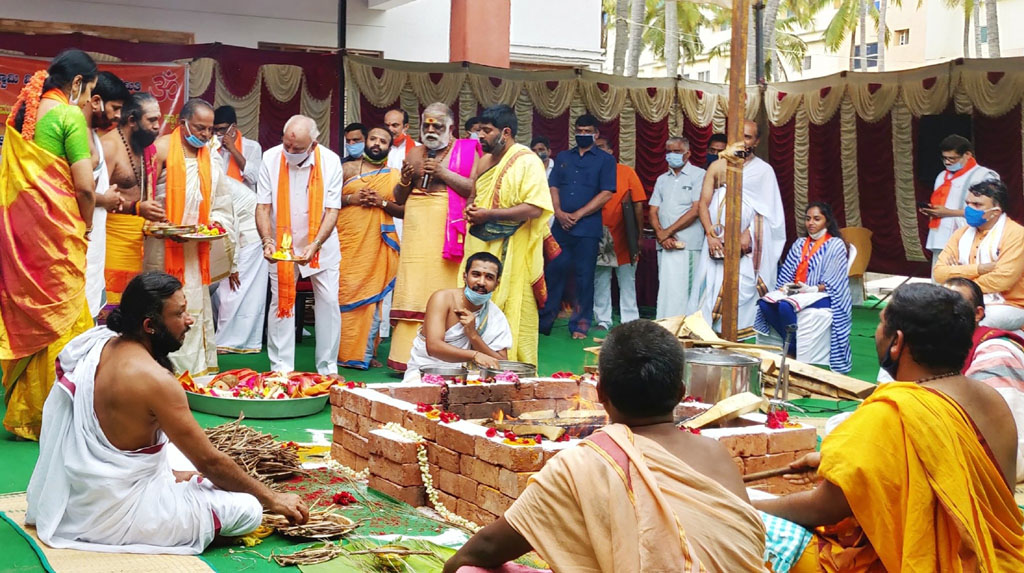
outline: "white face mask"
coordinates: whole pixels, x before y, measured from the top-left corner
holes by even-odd
[[[71,105],[78,105],[82,92],[84,88],[82,83],[80,83],[79,86],[78,94],[68,100]]]
[[[283,150],[283,153],[289,165],[296,167],[303,163],[310,155],[312,148],[311,144],[309,148],[302,152],[296,153],[291,153]]]
[[[811,239],[816,240],[820,239],[821,237],[825,235],[827,231],[827,227],[824,227],[821,229],[816,233],[810,233],[809,235]]]

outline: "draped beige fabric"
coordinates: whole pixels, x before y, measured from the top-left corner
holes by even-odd
[[[318,142],[323,145],[329,147],[331,143],[330,124],[330,116],[331,98],[320,100],[312,97],[307,88],[305,79],[303,79],[301,87],[300,113],[315,120],[319,131]]]
[[[859,179],[857,169],[857,133],[856,112],[849,97],[843,97],[840,106],[840,123],[841,163],[843,178],[843,188],[844,208],[847,226],[862,226],[859,199]]]
[[[555,88],[549,88],[547,81],[536,81],[526,82],[525,89],[535,109],[544,117],[551,118],[561,116],[569,106],[577,89],[577,82],[574,78],[565,80],[553,81]]]
[[[269,94],[279,102],[289,102],[294,98],[302,82],[304,74],[300,67],[289,65],[263,65],[261,69],[263,82]]]
[[[906,258],[910,261],[926,261],[918,230],[918,222],[914,188],[913,169],[912,115],[900,97],[890,108],[893,134],[892,147],[894,165],[896,206],[902,240]]]
[[[189,63],[189,97],[199,97],[207,91],[210,83],[213,79],[216,66],[216,61],[211,58],[200,58]]]
[[[674,103],[675,89],[639,87],[641,88],[629,88],[629,98],[635,113],[648,122],[661,122],[670,111]]]
[[[251,89],[246,95],[236,96],[229,91],[225,84],[222,71],[218,65],[215,72],[216,84],[213,106],[218,107],[224,105],[229,105],[235,108],[238,121],[237,125],[239,130],[245,137],[255,140],[259,140],[259,126],[260,94],[262,82],[262,67],[257,73]]]
[[[799,223],[804,220],[804,216],[809,199],[808,177],[809,155],[809,123],[807,110],[802,107],[795,112],[795,124],[793,158],[794,169],[793,173],[794,189],[794,218],[797,223],[795,226],[798,236],[804,236],[806,232],[806,227]],[[817,190],[819,197],[822,190]]]
[[[579,84],[581,98],[586,107],[599,121],[604,122],[610,121],[620,114],[625,103],[628,89],[608,84],[606,90],[602,90],[598,83],[587,82]]]

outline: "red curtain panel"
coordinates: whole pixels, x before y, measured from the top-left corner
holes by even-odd
[[[1000,117],[993,118],[977,113],[973,115],[976,155],[980,164],[996,171],[1007,186],[1009,196],[1008,215],[1018,222],[1024,222],[1024,188],[1022,178],[1023,164],[1022,166],[1021,106],[1017,105],[1006,114]]]
[[[819,201],[827,203],[831,208],[840,227],[846,226],[846,220],[843,187],[843,173],[841,167],[840,115],[838,111],[826,124],[818,125],[810,122],[809,133],[808,173],[808,202]],[[796,227],[802,225],[803,213],[794,213]]]
[[[664,144],[669,136],[668,118],[667,116],[658,122],[648,122],[637,114],[636,118],[635,157],[635,169],[641,181],[648,193],[652,192],[657,178],[668,170],[665,157]]]
[[[767,160],[775,172],[780,190],[786,221],[787,246],[783,253],[788,252],[788,247],[797,237],[795,228],[793,211],[794,201],[794,168],[793,159],[795,135],[795,118],[780,126],[769,125],[768,133],[769,141],[769,152]]]
[[[567,109],[562,115],[552,118],[548,118],[538,112],[535,107],[533,111],[533,121],[532,125],[533,136],[541,135],[550,139],[551,145],[550,149],[552,158],[562,151],[569,149],[570,145],[568,134],[569,128],[569,113]]]
[[[268,149],[281,143],[283,128],[288,119],[300,112],[301,93],[297,92],[289,102],[280,102],[272,96],[265,85],[261,85],[259,136],[259,142],[263,149]]]
[[[690,143],[690,163],[699,167],[704,168],[706,163],[706,156],[707,148],[710,138],[713,133],[713,124],[708,124],[707,126],[701,127],[694,123],[688,118],[685,118],[683,128],[683,135]]]

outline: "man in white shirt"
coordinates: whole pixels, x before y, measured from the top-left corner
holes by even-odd
[[[258,176],[260,169],[262,150],[258,142],[242,136],[238,129],[236,111],[232,106],[224,105],[216,109],[214,113],[214,133],[220,144],[219,152],[223,160],[224,172],[230,177],[241,182],[255,192]]]
[[[295,315],[295,271],[312,282],[315,304],[316,369],[319,374],[336,374],[341,324],[339,301],[339,284],[340,250],[336,229],[343,180],[340,159],[335,153],[316,142],[319,132],[313,119],[296,114],[285,125],[282,143],[264,153],[258,182],[256,220],[264,256],[270,263],[271,304],[268,310],[268,352],[273,371],[294,371]],[[285,261],[273,258],[278,249],[288,250],[289,245],[291,260]]]
[[[676,136],[668,139],[665,145],[669,170],[657,179],[650,202],[650,222],[656,233],[659,276],[659,288],[656,314],[657,318],[692,314],[699,309],[703,278],[700,255],[704,244],[704,233],[699,221],[699,202],[705,174],[705,170],[690,163],[690,145],[685,137]]]
[[[932,195],[927,206],[919,207],[919,211],[930,218],[926,246],[932,253],[932,268],[955,231],[965,226],[964,206],[968,189],[976,183],[989,179],[1000,179],[999,175],[994,171],[978,164],[974,156],[973,146],[970,141],[959,135],[954,134],[946,137],[940,144],[940,151],[945,168],[936,178]]]
[[[385,125],[393,136],[392,145],[388,155],[387,168],[401,170],[408,151],[419,145],[408,133],[409,125],[409,113],[401,109],[392,109],[385,114]],[[392,305],[393,293],[389,293],[382,301],[381,309],[382,317],[390,316]],[[380,321],[380,338],[386,338],[390,336],[390,320],[384,319]],[[395,218],[394,222],[397,235],[401,241],[404,222],[402,218]]]
[[[554,166],[554,161],[550,156],[550,139],[544,136],[539,135],[533,137],[530,147],[532,151],[537,154],[546,168],[547,174],[549,177]]]

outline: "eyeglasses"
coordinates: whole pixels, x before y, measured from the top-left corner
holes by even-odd
[[[963,157],[962,155],[952,156],[942,155],[942,162],[948,165],[953,164],[959,161]]]
[[[214,134],[214,130],[212,126],[197,126],[190,121],[186,120],[182,123],[186,123],[188,127],[190,133],[194,135],[205,136],[209,137]]]

